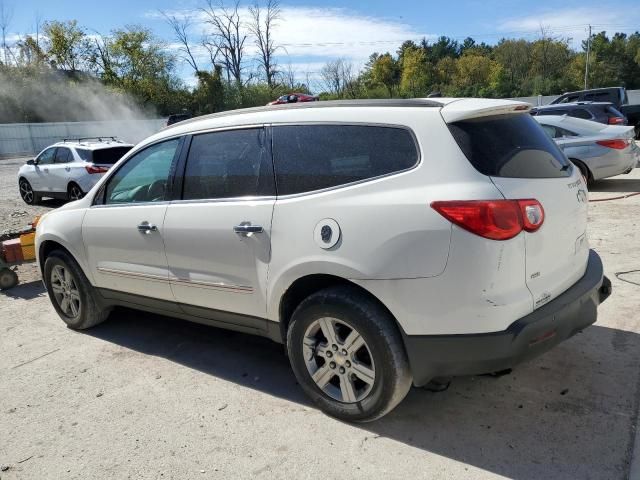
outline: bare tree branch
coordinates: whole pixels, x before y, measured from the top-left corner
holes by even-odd
[[[277,21],[280,17],[281,12],[278,0],[268,0],[265,8],[266,12],[262,18],[263,11],[257,2],[249,10],[252,18],[247,27],[256,39],[254,41],[259,51],[259,56],[258,61],[264,73],[269,88],[273,88],[277,72],[277,65],[274,58],[276,50],[280,47],[275,45],[273,37],[273,29]]]
[[[245,44],[247,38],[239,12],[239,0],[236,0],[232,7],[228,8],[224,3],[223,0],[219,0],[215,6],[212,0],[206,0],[206,7],[201,10],[207,17],[206,21],[213,29],[209,42],[214,46],[223,58],[224,64],[228,77],[232,76],[238,85],[242,85],[242,75],[244,68],[243,60]]]
[[[4,0],[0,0],[0,32],[1,36],[3,53],[4,57],[4,64],[7,66],[10,53],[9,48],[6,41],[6,36],[12,20],[13,18],[13,8],[6,5],[5,4]]]
[[[181,54],[182,58],[193,68],[196,74],[198,73],[199,69],[192,51],[192,47],[189,41],[189,34],[188,32],[193,23],[189,16],[184,16],[180,18],[174,15],[170,15],[160,10],[160,13],[171,27],[174,33],[175,38],[181,45],[178,50]]]

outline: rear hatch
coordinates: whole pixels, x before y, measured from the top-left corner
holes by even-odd
[[[526,283],[532,295],[534,308],[538,308],[566,290],[585,274],[588,257],[588,245],[586,237],[587,217],[587,190],[578,169],[574,168],[557,146],[527,112],[529,106],[504,101],[493,108],[472,108],[465,111],[464,106],[458,105],[447,113],[447,107],[443,107],[442,114],[454,138],[469,161],[479,172],[490,177],[493,182],[506,199],[537,199],[544,208],[544,222],[541,228],[534,232],[521,232],[525,237],[525,267]]]
[[[109,168],[112,166],[129,151],[134,147],[128,146],[118,145],[120,146],[113,146],[91,150],[89,149],[82,149],[78,148],[77,150],[81,158],[87,162],[92,163],[96,166]]]

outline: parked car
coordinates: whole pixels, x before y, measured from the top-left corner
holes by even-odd
[[[133,145],[124,143],[113,137],[88,137],[76,139],[65,139],[46,148],[33,159],[28,161],[19,169],[18,176],[19,191],[23,201],[28,204],[36,204],[44,197],[59,198],[69,200],[76,200],[83,197],[112,165],[131,149]]]
[[[609,102],[627,118],[628,124],[635,127],[636,138],[640,140],[640,104],[629,104],[628,95],[624,87],[609,87],[605,88],[599,88],[570,92],[565,93],[550,103],[555,104],[570,103],[580,101],[586,101]]]
[[[274,105],[294,103],[311,102],[317,101],[320,99],[316,96],[299,93],[289,93],[291,94],[284,95],[273,101],[268,103],[267,105]]]
[[[167,127],[179,122],[181,122],[189,119],[192,118],[191,114],[184,112],[185,113],[176,114],[172,114],[167,118],[166,125]]]
[[[570,160],[579,167],[583,175],[589,183],[601,179],[629,172],[636,167],[640,158],[640,149],[634,141],[634,129],[630,126],[609,126],[594,122],[565,116],[545,116],[534,117],[553,140],[554,139]]]
[[[165,130],[145,140],[123,158],[85,198],[44,215],[36,231],[36,251],[46,287],[55,310],[69,327],[84,330],[105,320],[113,306],[126,306],[267,337],[284,344],[300,388],[324,411],[347,421],[369,421],[385,415],[403,399],[412,384],[422,387],[435,377],[496,372],[546,351],[596,321],[597,307],[611,292],[599,256],[587,247],[587,190],[580,174],[528,113],[529,104],[497,99],[409,99],[304,103],[283,108],[263,107],[210,115]]]
[[[536,107],[531,110],[531,114],[535,116],[552,115],[556,116],[563,115],[596,122],[609,125],[627,125],[627,118],[620,112],[609,102],[577,102],[555,105],[551,105]]]

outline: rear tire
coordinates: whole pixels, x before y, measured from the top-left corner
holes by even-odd
[[[75,260],[63,250],[55,250],[46,258],[44,270],[45,282],[50,299],[56,311],[63,321],[72,329],[83,330],[94,326],[104,321],[108,317],[110,309],[102,308],[98,300],[94,289]]]
[[[594,182],[593,176],[588,167],[582,162],[578,160],[574,159],[570,159],[571,162],[576,166],[577,166],[580,171],[582,175],[585,179],[588,187],[592,186]]]
[[[373,421],[385,415],[404,399],[412,384],[412,378],[401,335],[391,315],[379,304],[355,288],[340,286],[319,291],[306,298],[294,311],[287,335],[287,348],[293,371],[303,390],[323,412],[342,420],[356,422]]]
[[[69,201],[73,201],[78,200],[84,197],[85,194],[80,187],[80,186],[73,182],[68,185],[67,194],[67,200]]]

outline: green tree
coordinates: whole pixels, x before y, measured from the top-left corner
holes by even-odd
[[[393,92],[400,82],[400,68],[397,61],[392,57],[390,53],[386,53],[376,58],[371,68],[371,78],[373,82],[383,85],[388,90],[389,97],[393,97]]]
[[[46,55],[54,68],[71,71],[75,71],[80,70],[87,66],[85,62],[88,57],[90,45],[85,32],[78,24],[76,20],[70,20],[65,22],[57,21],[46,22],[43,27],[44,35],[48,40],[47,44]]]
[[[417,97],[427,92],[429,81],[429,75],[428,66],[425,53],[422,49],[417,47],[406,49],[402,57],[401,64],[401,74],[400,87],[401,91],[411,96]]]

